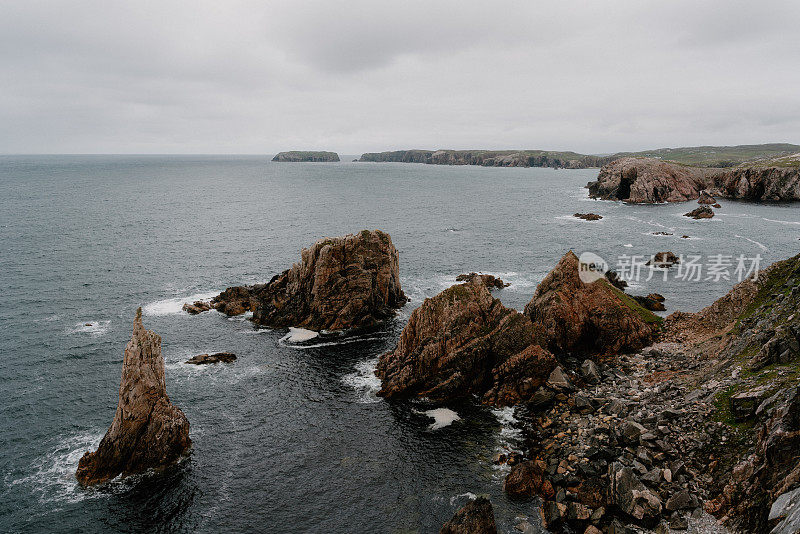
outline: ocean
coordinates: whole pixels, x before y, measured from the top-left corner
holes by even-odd
[[[628,292],[664,294],[668,310],[697,311],[725,293],[736,282],[739,259],[762,267],[799,252],[800,212],[796,206],[725,201],[712,220],[696,221],[683,217],[696,203],[638,206],[588,199],[585,184],[596,177],[597,169],[494,168],[382,163],[272,163],[269,156],[0,156],[0,401],[0,532],[374,532],[387,533],[436,532],[471,495],[489,495],[501,532],[510,532],[524,517],[540,531],[536,502],[513,502],[503,496],[502,482],[508,468],[491,463],[496,452],[521,447],[520,414],[511,409],[495,410],[472,401],[437,407],[421,401],[388,402],[375,396],[379,383],[372,373],[378,355],[392,348],[412,310],[453,283],[457,274],[479,270],[497,275],[512,285],[494,293],[505,305],[522,310],[540,281],[566,251],[591,252],[623,271],[631,257],[666,251],[699,258],[707,270],[700,281],[679,278],[677,270],[644,272]],[[388,231],[400,255],[401,283],[411,301],[382,330],[337,342],[311,340],[295,345],[284,339],[287,330],[258,330],[244,317],[228,318],[214,311],[192,317],[180,311],[184,302],[214,295],[228,286],[264,282],[299,259],[300,250],[320,238],[358,232],[364,228]],[[143,308],[145,326],[162,335],[168,395],[189,418],[194,448],[189,458],[172,468],[88,489],[78,487],[73,475],[82,453],[95,449],[114,417],[124,348],[138,306]],[[238,355],[236,363],[197,367],[182,363],[195,354],[226,350]],[[596,212],[605,218],[594,223],[573,218],[575,212]]]

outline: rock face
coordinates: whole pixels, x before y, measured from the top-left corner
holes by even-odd
[[[190,449],[189,423],[182,411],[171,403],[166,393],[164,360],[161,354],[161,338],[153,332],[145,330],[142,324],[140,307],[135,318],[132,338],[125,348],[118,407],[112,424],[95,452],[88,452],[80,459],[76,475],[80,484],[89,485],[105,482],[119,475],[125,476],[172,464],[181,458]]]
[[[202,365],[218,363],[233,363],[237,358],[235,354],[227,352],[220,352],[222,353],[206,354],[197,355],[184,362],[188,364]]]
[[[468,503],[457,512],[452,519],[445,523],[440,531],[440,534],[496,534],[497,532],[492,505],[490,501],[484,497],[478,497]]]
[[[714,177],[714,185],[723,197],[755,201],[800,201],[800,154],[768,162],[764,164],[736,167]]]
[[[597,180],[588,184],[591,197],[612,200],[619,200],[631,203],[646,203],[679,202],[698,198],[701,190],[706,189],[710,184],[713,170],[688,167],[652,158],[621,158],[603,166],[600,171]]]
[[[321,240],[301,252],[301,260],[266,284],[231,287],[212,299],[211,306],[228,315],[237,315],[249,311],[253,311],[253,322],[270,327],[298,327],[314,330],[336,330],[354,328],[370,328],[393,316],[396,310],[404,305],[407,299],[400,286],[398,253],[389,235],[378,230],[370,231],[365,230],[357,234]]]
[[[380,357],[376,373],[382,381],[381,397],[424,396],[438,402],[477,394],[487,403],[500,406],[512,405],[530,399],[538,387],[543,384],[556,364],[552,355],[537,344],[537,329],[525,316],[502,305],[499,300],[493,298],[480,278],[454,286],[427,300],[413,312],[396,348]]]
[[[634,300],[615,287],[604,278],[587,284],[579,278],[579,258],[571,251],[564,255],[558,264],[540,283],[531,301],[526,305],[524,313],[535,323],[543,326],[547,349],[555,353],[575,353],[601,356],[639,349],[649,344],[655,337],[659,329],[660,319],[641,306]]]
[[[336,152],[316,151],[288,151],[286,152],[281,152],[272,158],[272,162],[338,162],[341,160]]]
[[[573,216],[577,218],[589,221],[592,221],[601,220],[603,217],[597,214],[591,213],[575,213]]]
[[[701,206],[683,215],[697,220],[704,219],[709,219],[714,217],[714,211],[710,207],[706,206]]]
[[[501,289],[510,285],[499,278],[489,274],[480,274],[473,272],[466,274],[461,274],[456,277],[456,281],[461,282],[468,282],[474,280],[472,279],[480,278],[482,282],[486,285],[488,289]]]
[[[702,190],[698,199],[698,204],[712,205],[716,204],[716,200],[706,190]]]

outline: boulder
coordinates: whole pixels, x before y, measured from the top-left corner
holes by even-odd
[[[528,498],[536,496],[546,500],[551,499],[555,496],[555,491],[551,483],[546,477],[546,465],[540,460],[527,460],[514,466],[506,477],[504,481],[503,489],[508,496],[514,498]]]
[[[680,263],[680,258],[670,251],[666,251],[664,252],[660,252],[654,255],[645,265],[649,266],[653,266],[661,268],[668,268],[676,264]]]
[[[706,206],[701,206],[683,215],[697,220],[713,218],[714,216],[714,211],[710,207]]]
[[[510,284],[505,282],[499,278],[489,274],[481,274],[472,272],[468,274],[461,274],[456,277],[456,281],[461,282],[468,282],[474,280],[472,279],[480,278],[482,282],[486,285],[488,289],[502,289],[509,286]]]
[[[660,498],[645,486],[636,476],[633,469],[615,464],[612,469],[610,497],[613,504],[617,505],[621,510],[644,525],[653,526],[659,522],[662,510],[662,504]]]
[[[105,482],[119,475],[126,476],[175,463],[188,452],[191,446],[188,420],[181,410],[171,403],[166,393],[164,360],[161,354],[161,337],[153,332],[145,330],[142,323],[141,307],[135,317],[132,337],[125,349],[117,410],[112,423],[96,451],[85,453],[79,462],[75,478],[83,485],[91,485]]]
[[[191,304],[189,303],[185,303],[182,308],[183,310],[192,315],[195,315],[207,311],[211,309],[211,304],[206,301],[198,300]]]
[[[700,196],[700,192],[711,184],[710,176],[715,170],[695,168],[651,158],[638,158],[624,157],[604,165],[600,170],[597,180],[587,185],[591,197],[612,200],[618,200],[631,203],[646,203],[679,202],[696,199]]]
[[[376,373],[383,382],[379,395],[386,397],[419,396],[441,401],[478,395],[488,404],[506,406],[529,400],[544,382],[556,364],[554,357],[537,344],[538,331],[528,318],[514,310],[504,307],[499,300],[492,297],[482,280],[476,278],[469,282],[453,286],[434,297],[426,299],[412,314],[395,349],[382,355],[379,360]]]
[[[440,534],[497,534],[492,504],[486,497],[478,497],[468,503],[456,512],[452,519],[451,519],[441,527]]]
[[[270,327],[298,327],[316,331],[374,327],[392,317],[397,309],[408,301],[400,286],[398,254],[389,235],[378,230],[370,231],[365,230],[357,234],[321,240],[301,252],[301,260],[266,284],[228,288],[212,300],[212,304],[217,310],[232,316],[253,310],[253,322]]]
[[[654,339],[659,330],[660,319],[603,278],[589,283],[582,281],[579,275],[580,262],[577,256],[571,251],[564,255],[558,264],[540,283],[532,299],[526,306],[524,312],[531,320],[543,328],[547,350],[556,353],[578,353],[586,355],[608,355],[641,349]]]
[[[227,352],[219,352],[221,353],[207,354],[203,354],[197,355],[189,359],[184,363],[198,365],[213,364],[222,362],[225,363],[231,363],[237,359],[235,354]]]

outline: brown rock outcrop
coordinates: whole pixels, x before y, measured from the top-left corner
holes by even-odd
[[[669,268],[675,264],[680,263],[680,258],[670,251],[666,251],[664,252],[660,252],[654,255],[645,265],[649,266],[651,265],[662,268]]]
[[[210,303],[206,301],[198,300],[191,304],[189,303],[185,303],[182,308],[184,312],[185,311],[191,315],[195,315],[209,310],[213,308]]]
[[[488,289],[501,289],[510,285],[499,278],[489,274],[482,274],[471,272],[468,274],[461,274],[456,277],[456,281],[461,282],[468,282],[473,280],[479,277]]]
[[[490,501],[484,497],[478,497],[468,503],[455,513],[452,519],[445,523],[441,529],[439,534],[496,534],[497,532],[492,505]]]
[[[652,341],[659,330],[660,319],[603,278],[590,283],[583,282],[579,275],[579,258],[571,251],[562,257],[558,264],[540,283],[531,301],[526,305],[524,313],[535,323],[543,326],[547,349],[555,353],[563,352],[602,356],[640,349]]]
[[[597,214],[591,213],[575,213],[573,216],[577,218],[589,221],[592,221],[601,220],[603,217]]]
[[[734,168],[715,176],[714,185],[722,196],[729,198],[757,201],[800,201],[800,154],[757,165],[746,165]]]
[[[698,204],[712,205],[716,204],[716,201],[712,195],[707,192],[709,191],[704,190],[700,192],[698,200]]]
[[[220,352],[222,353],[206,354],[197,355],[184,362],[188,364],[202,365],[218,363],[231,363],[237,359],[235,354],[227,352]]]
[[[627,157],[618,159],[602,167],[596,181],[587,184],[591,197],[613,200],[619,200],[631,203],[646,203],[679,202],[698,198],[701,190],[706,189],[711,183],[711,177],[718,170],[693,168],[652,158],[633,158]]]
[[[231,287],[212,299],[211,306],[228,315],[237,315],[249,311],[253,311],[253,321],[258,324],[273,327],[299,327],[315,330],[334,330],[372,327],[389,318],[408,301],[400,286],[398,253],[389,235],[378,230],[370,231],[365,230],[357,234],[319,240],[309,248],[302,250],[301,260],[266,284]]]
[[[552,499],[556,494],[551,482],[547,478],[546,468],[547,464],[540,460],[527,460],[514,466],[504,480],[503,488],[506,494],[515,498],[529,498],[535,496],[541,497],[544,500]]]
[[[554,357],[536,344],[538,333],[536,327],[523,315],[502,305],[499,300],[493,298],[481,280],[475,279],[468,283],[456,285],[425,301],[411,315],[396,348],[380,357],[376,373],[383,383],[379,395],[386,397],[423,396],[438,402],[473,395],[481,396],[484,402],[499,406],[512,405],[529,399],[539,386],[543,384],[556,364]]]
[[[709,219],[714,217],[714,211],[710,207],[706,206],[701,206],[683,215],[697,220],[704,219]]]
[[[190,448],[189,423],[182,411],[171,403],[166,393],[164,360],[161,354],[161,337],[143,327],[140,307],[136,315],[132,337],[125,349],[118,405],[112,424],[95,452],[87,452],[79,461],[76,477],[81,484],[90,485],[104,482],[120,475],[125,476],[172,464],[181,458]]]

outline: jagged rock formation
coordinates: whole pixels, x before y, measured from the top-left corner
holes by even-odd
[[[366,153],[362,155],[359,161],[370,162],[394,162],[421,163],[443,165],[472,165],[506,167],[542,167],[565,168],[583,168],[598,167],[606,161],[611,161],[608,157],[585,155],[572,152],[543,151],[539,150],[503,150],[499,151],[481,150],[403,150],[377,153]]]
[[[287,151],[285,152],[281,152],[274,156],[272,160],[274,162],[339,162],[340,159],[337,153],[324,151]]]
[[[584,220],[591,221],[601,220],[603,217],[597,214],[591,213],[575,213],[573,216]]]
[[[660,252],[655,254],[645,265],[650,266],[652,265],[656,267],[663,268],[668,268],[680,262],[680,258],[670,251],[666,251],[664,252]]]
[[[603,278],[587,284],[579,278],[579,258],[571,251],[562,257],[558,264],[540,283],[532,299],[525,308],[524,313],[535,323],[543,326],[547,349],[555,353],[574,353],[603,356],[639,349],[649,344],[655,337],[659,329],[660,318],[654,315]]]
[[[486,497],[478,497],[468,503],[455,513],[452,519],[445,523],[441,529],[440,534],[497,534],[492,504]]]
[[[502,305],[499,300],[493,298],[480,278],[454,286],[427,300],[413,312],[396,348],[380,357],[376,373],[382,381],[381,397],[423,396],[438,402],[473,395],[481,396],[483,401],[492,405],[507,406],[528,400],[545,381],[556,364],[552,355],[536,344],[538,330],[525,316]]]
[[[705,190],[702,190],[698,199],[698,204],[713,205],[717,203],[713,196]]]
[[[391,317],[407,300],[399,282],[399,257],[389,235],[378,230],[370,231],[365,230],[357,234],[319,240],[309,248],[302,250],[301,260],[266,284],[231,287],[212,299],[211,306],[228,315],[236,315],[249,311],[253,311],[253,322],[270,327],[299,327],[315,330],[335,330],[355,328],[370,328]]]
[[[645,296],[632,296],[636,301],[646,309],[652,311],[665,311],[666,309],[665,305],[662,303],[666,300],[663,296],[657,293],[652,293]]]
[[[591,197],[612,200],[619,200],[631,203],[646,203],[679,202],[698,198],[701,190],[706,189],[710,184],[709,174],[713,171],[685,166],[650,158],[621,158],[602,166],[596,181],[587,184]]]
[[[218,363],[233,363],[237,358],[235,354],[227,352],[220,352],[222,353],[204,354],[197,355],[184,362],[188,364],[203,365]]]
[[[182,411],[171,403],[166,393],[164,360],[161,354],[161,336],[144,329],[139,308],[134,323],[133,335],[125,349],[118,405],[113,422],[95,452],[87,452],[79,461],[76,477],[81,484],[90,485],[104,482],[119,475],[126,476],[175,463],[189,450],[191,443],[189,436],[189,423]]]
[[[683,215],[692,218],[696,220],[705,219],[709,219],[714,217],[714,211],[710,207],[706,206],[701,206]]]
[[[489,289],[502,289],[509,286],[510,284],[505,282],[499,278],[489,274],[481,274],[473,272],[466,274],[461,274],[456,277],[456,282],[468,282],[480,278],[483,284]]]

